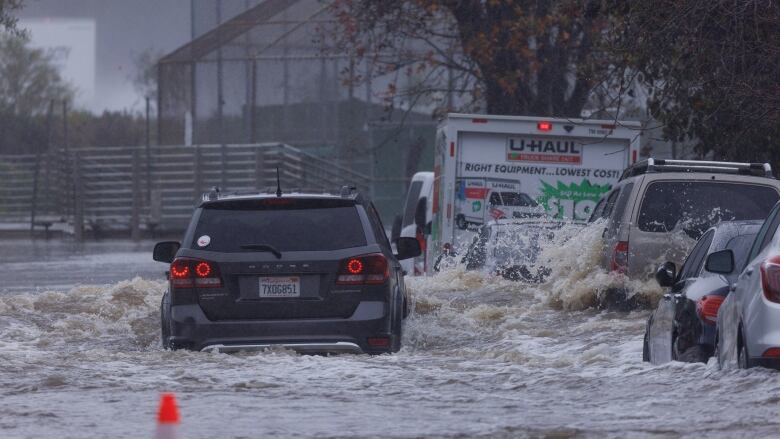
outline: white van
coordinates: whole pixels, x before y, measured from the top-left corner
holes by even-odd
[[[401,261],[402,266],[408,275],[421,275],[426,272],[427,262],[424,249],[427,242],[427,237],[430,233],[430,224],[432,216],[433,200],[433,190],[434,172],[419,172],[414,174],[410,183],[402,214],[396,219],[396,223],[401,223],[394,225],[395,230],[392,237],[393,242],[398,237],[414,237],[418,239],[423,250],[422,255],[418,257]]]

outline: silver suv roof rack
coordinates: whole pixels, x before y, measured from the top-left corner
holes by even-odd
[[[621,176],[620,180],[630,177],[649,173],[672,172],[694,172],[749,175],[774,178],[771,167],[768,163],[750,163],[730,162],[687,160],[673,160],[648,158],[648,159],[637,162],[625,170]]]

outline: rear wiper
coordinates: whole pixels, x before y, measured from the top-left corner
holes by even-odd
[[[277,259],[281,259],[282,255],[277,249],[270,245],[264,244],[246,244],[240,246],[241,249],[250,250],[255,250],[266,251],[270,252],[275,255]]]

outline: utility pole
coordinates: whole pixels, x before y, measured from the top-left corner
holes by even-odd
[[[63,122],[63,145],[66,156],[69,152],[68,126],[68,105],[67,100],[63,100],[62,104]]]
[[[150,97],[146,95],[145,102],[146,117],[145,124],[145,143],[146,165],[146,200],[147,204],[150,203],[151,197],[151,135],[150,128],[151,130],[150,121]]]

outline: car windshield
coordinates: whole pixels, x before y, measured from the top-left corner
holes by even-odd
[[[355,206],[340,200],[310,200],[269,199],[236,201],[208,205],[203,208],[193,237],[192,248],[221,252],[235,252],[250,251],[241,246],[269,246],[280,252],[291,251],[325,251],[356,247],[366,245],[366,240],[359,215]],[[197,243],[203,236],[208,236],[208,244],[202,247]]]
[[[539,204],[535,201],[528,195],[524,193],[510,192],[501,192],[501,197],[503,200],[503,205],[508,206],[535,207]]]
[[[652,183],[646,191],[639,215],[638,222],[639,229],[646,232],[668,232],[678,227],[697,240],[709,227],[722,221],[763,219],[779,199],[777,191],[772,187],[739,183],[711,182],[692,182],[668,181]]]

